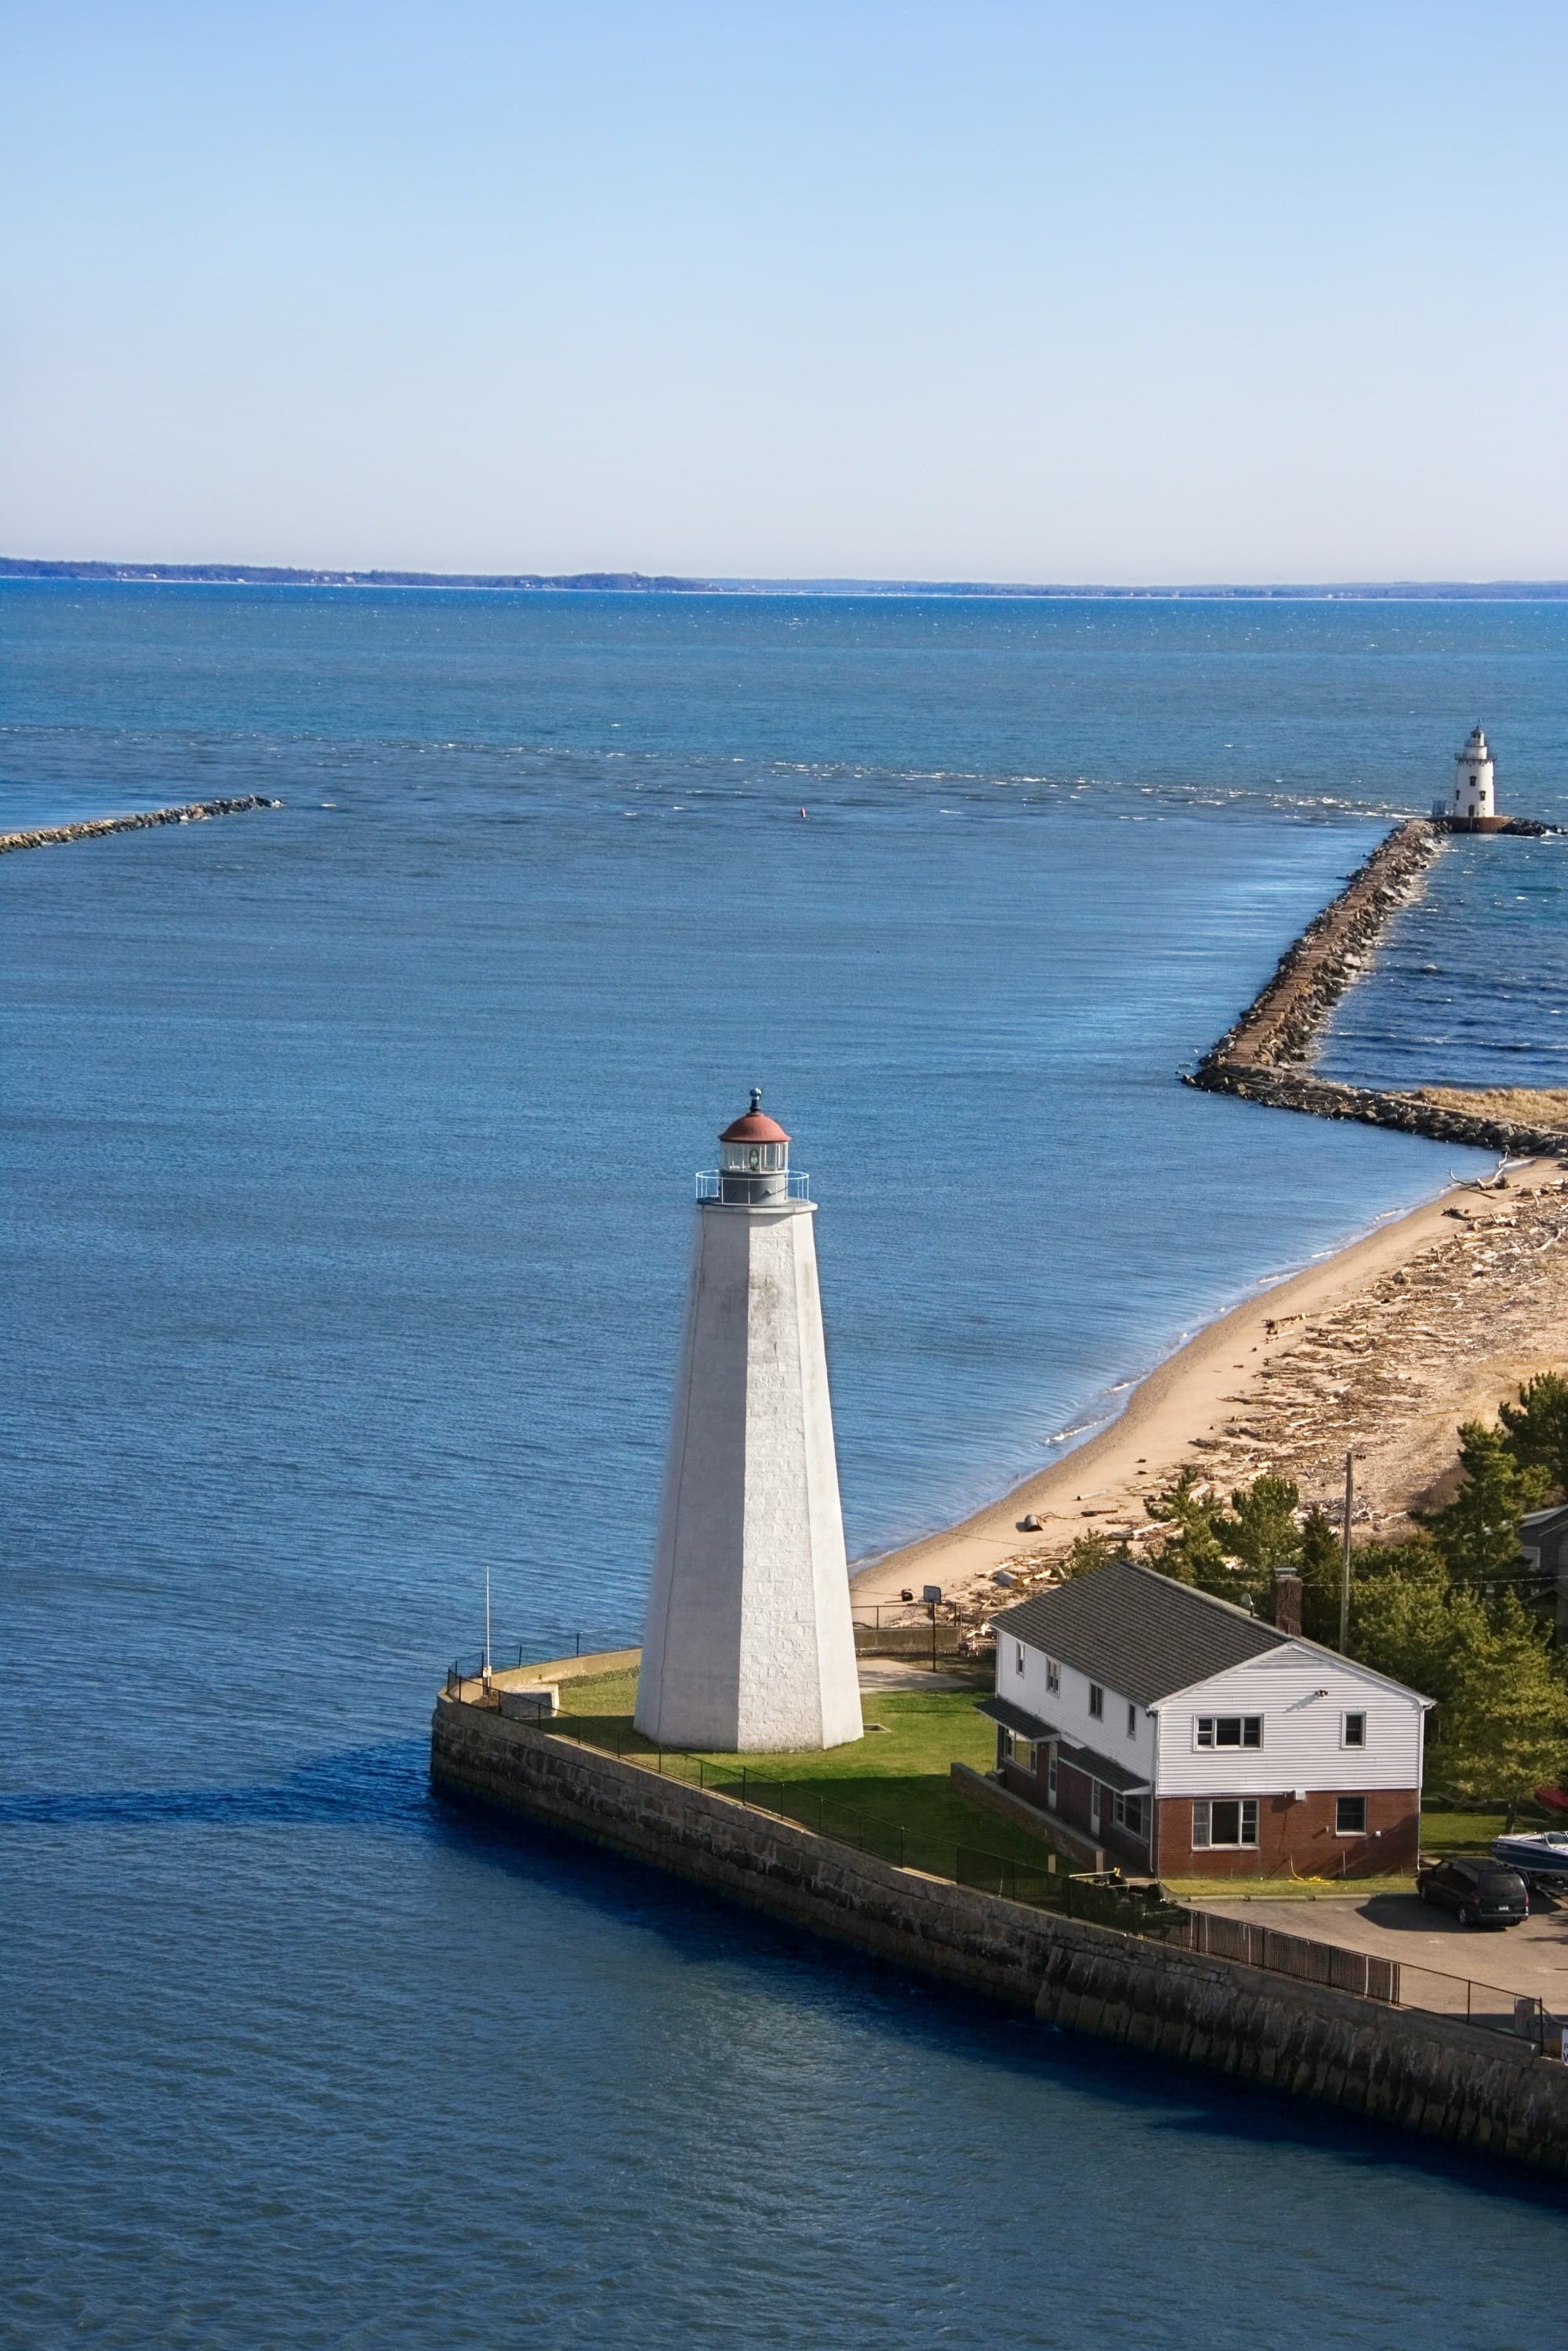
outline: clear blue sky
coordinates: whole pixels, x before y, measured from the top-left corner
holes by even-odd
[[[31,0],[0,6],[0,115],[5,188],[0,393],[0,552],[488,569],[623,567],[720,573],[1163,580],[1568,575],[1567,6],[1359,0]]]

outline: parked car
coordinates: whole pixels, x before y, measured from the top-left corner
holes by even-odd
[[[1416,1888],[1423,1901],[1454,1911],[1464,1926],[1502,1928],[1521,1922],[1529,1917],[1529,1893],[1524,1880],[1517,1869],[1501,1865],[1490,1857],[1454,1858],[1421,1867]]]

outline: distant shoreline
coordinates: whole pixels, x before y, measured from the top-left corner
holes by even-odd
[[[1027,583],[915,580],[704,578],[609,570],[566,574],[485,574],[223,564],[146,563],[0,557],[0,580],[113,584],[444,590],[552,594],[606,593],[758,596],[1008,599],[1073,601],[1568,601],[1568,580],[1205,584]]]

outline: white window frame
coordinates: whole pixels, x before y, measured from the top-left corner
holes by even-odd
[[[1234,1798],[1218,1797],[1194,1801],[1191,1844],[1194,1851],[1207,1850],[1230,1851],[1258,1849],[1259,1806],[1257,1798]],[[1212,1834],[1212,1813],[1216,1803],[1236,1803],[1239,1811],[1239,1835],[1235,1841],[1216,1844]]]
[[[1116,1825],[1143,1844],[1148,1842],[1148,1798],[1141,1793],[1116,1793],[1113,1803],[1113,1815]],[[1129,1809],[1134,1817],[1129,1819]]]
[[[1368,1834],[1366,1826],[1366,1798],[1364,1794],[1338,1794],[1336,1798],[1336,1836],[1351,1839],[1364,1838]],[[1347,1803],[1361,1805],[1362,1823],[1359,1828],[1344,1828],[1340,1825],[1340,1810]]]
[[[1137,1735],[1137,1708],[1135,1702],[1128,1701],[1126,1711],[1126,1737],[1135,1740]]]
[[[1026,1663],[1024,1645],[1016,1639],[1013,1644],[1014,1656],[1014,1670],[1017,1675],[1022,1675],[1025,1671]]]
[[[1341,1729],[1341,1744],[1343,1749],[1364,1752],[1367,1743],[1366,1731],[1367,1719],[1365,1710],[1350,1710],[1342,1714]],[[1352,1722],[1359,1725],[1359,1735],[1353,1738],[1350,1732]]]
[[[1088,1713],[1092,1719],[1103,1720],[1104,1687],[1091,1681],[1088,1686]]]
[[[1260,1715],[1194,1717],[1193,1724],[1193,1742],[1195,1750],[1227,1752],[1256,1752],[1261,1750],[1264,1743],[1263,1717]],[[1217,1735],[1219,1723],[1233,1721],[1239,1724],[1241,1735],[1236,1741],[1220,1741]],[[1256,1728],[1257,1737],[1250,1740],[1247,1735],[1249,1725]]]
[[[1020,1734],[1009,1731],[1009,1759],[1021,1771],[1032,1775],[1035,1769],[1035,1742]]]
[[[1049,1694],[1059,1694],[1061,1687],[1061,1668],[1059,1661],[1047,1656],[1045,1662],[1045,1673],[1046,1689]]]

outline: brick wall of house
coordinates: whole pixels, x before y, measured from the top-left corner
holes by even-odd
[[[1097,1830],[1092,1824],[1092,1781],[1062,1757],[1059,1757],[1057,1802],[1053,1809],[1048,1802],[1047,1749],[1043,1744],[1036,1748],[1036,1770],[1027,1773],[1011,1756],[1001,1752],[999,1741],[998,1774],[1002,1785],[1102,1846],[1117,1858],[1145,1871],[1150,1866],[1146,1845],[1115,1823],[1110,1791],[1105,1792],[1101,1823]]]
[[[1377,1875],[1414,1866],[1419,1841],[1418,1793],[1415,1791],[1370,1791],[1365,1795],[1367,1834],[1363,1837],[1341,1836],[1335,1829],[1337,1795],[1312,1792],[1298,1802],[1286,1793],[1260,1796],[1257,1848],[1214,1847],[1194,1850],[1191,1841],[1193,1801],[1189,1796],[1159,1800],[1154,1870],[1162,1877],[1289,1874],[1322,1877]]]

